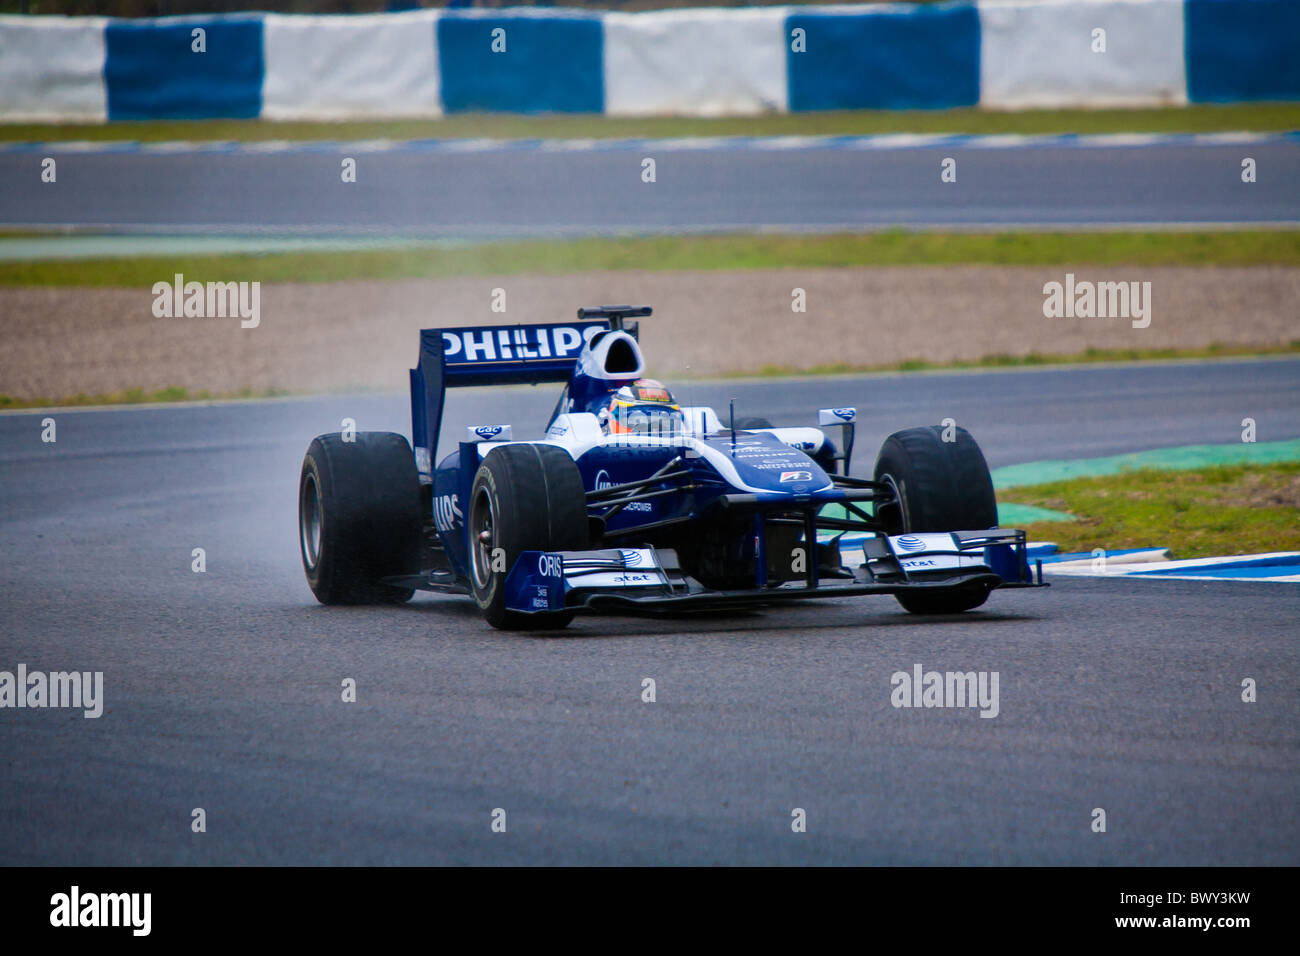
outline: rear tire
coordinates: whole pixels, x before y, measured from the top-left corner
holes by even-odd
[[[505,580],[522,551],[565,551],[586,550],[589,541],[585,489],[578,467],[566,451],[556,446],[523,443],[499,446],[487,454],[474,479],[466,518],[470,561],[470,580],[473,596],[489,624],[500,629],[559,629],[567,626],[575,615],[572,611],[526,614],[508,610],[505,605]],[[504,562],[492,560],[497,547],[504,551]]]
[[[940,425],[906,429],[892,434],[883,442],[875,467],[875,480],[894,484],[898,500],[877,510],[888,535],[996,528],[998,521],[996,500],[987,464],[976,442],[964,428],[955,427],[955,441],[942,441],[944,430]],[[979,586],[930,594],[915,593],[895,595],[898,601],[909,612],[920,614],[951,614],[975,608],[986,602],[991,589]]]
[[[310,444],[301,469],[299,492],[299,541],[304,570],[313,593],[323,605],[403,603],[412,597],[414,590],[383,584],[384,577],[419,573],[423,548],[419,481],[412,451],[405,437],[394,433],[362,432],[346,443],[338,433],[319,436]]]

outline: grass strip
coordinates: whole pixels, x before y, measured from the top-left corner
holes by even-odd
[[[1179,107],[1133,109],[988,111],[974,108],[943,110],[870,110],[806,112],[740,117],[611,117],[594,114],[519,115],[498,113],[460,113],[429,120],[384,120],[329,122],[274,122],[258,120],[117,121],[110,124],[0,124],[0,141],[21,142],[87,141],[347,141],[377,139],[493,138],[498,139],[564,138],[577,139],[819,135],[938,134],[1004,135],[1017,134],[1187,133],[1229,131],[1283,131],[1300,129],[1300,103],[1257,102],[1235,104],[1198,104]]]
[[[566,240],[508,240],[453,246],[444,244],[387,249],[361,248],[352,251],[160,256],[117,258],[0,261],[0,286],[149,286],[178,272],[195,281],[321,282],[354,279],[438,278],[471,275],[546,274],[639,270],[660,271],[923,265],[1120,266],[1253,266],[1300,265],[1300,230],[1220,231],[941,233],[892,230],[859,234],[678,236]]]
[[[1030,540],[1054,540],[1063,552],[1088,552],[1096,548],[1117,549],[1162,546],[1169,548],[1172,560],[1300,549],[1300,461],[1281,461],[1265,464],[1222,465],[1182,471],[1143,469],[1046,483],[1001,491],[998,500],[1068,512],[1076,517],[1075,522],[1040,522],[1027,525]]]

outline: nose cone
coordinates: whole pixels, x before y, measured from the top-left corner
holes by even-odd
[[[744,485],[767,492],[793,495],[809,494],[823,489],[831,484],[831,479],[814,461],[801,451],[785,444],[773,435],[761,433],[737,436],[734,455],[729,434],[714,436],[709,439],[711,445],[724,453]]]

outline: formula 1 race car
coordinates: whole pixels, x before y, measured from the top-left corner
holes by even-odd
[[[817,427],[773,427],[764,420],[722,421],[712,407],[680,407],[667,388],[647,376],[634,319],[651,315],[650,307],[612,306],[578,310],[578,322],[422,330],[418,366],[410,372],[413,446],[395,433],[326,434],[311,442],[299,478],[300,553],[312,591],[323,604],[404,603],[417,589],[470,595],[495,628],[564,628],[578,611],[620,607],[660,610],[750,606],[806,598],[892,593],[910,613],[947,614],[979,607],[993,589],[1042,586],[1029,569],[1024,531],[997,528],[997,505],[981,449],[963,428],[917,427],[893,433],[883,442],[871,480],[850,476],[855,408],[820,409]],[[457,448],[436,462],[446,387],[565,382],[543,438],[515,441],[509,424],[470,424]],[[826,433],[838,427],[841,447]]]

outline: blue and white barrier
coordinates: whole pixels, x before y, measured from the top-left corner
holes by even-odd
[[[1244,100],[1290,100],[1300,98],[1300,4],[1290,0],[1186,0],[1186,33],[1189,99],[1196,102],[1230,102]]]
[[[609,13],[603,18],[604,36],[603,54],[605,110],[610,115],[632,116],[665,115],[732,116],[789,111],[787,72],[786,11],[779,8],[729,9],[712,8],[642,13]]]
[[[107,91],[103,73],[106,56],[106,18],[80,18],[0,16],[0,120],[11,122],[69,121],[101,122],[107,119]]]
[[[787,21],[790,110],[795,111],[870,108],[875,109],[925,109],[977,105],[979,98],[980,33],[978,9],[971,4],[899,5],[864,8],[791,9]],[[799,38],[805,41],[803,50],[796,49]]]
[[[106,53],[103,69],[109,119],[256,118],[261,115],[261,95],[264,76],[263,25],[261,16],[229,16],[215,17],[181,17],[158,20],[109,20],[105,32]],[[200,35],[204,51],[196,52]]]
[[[1123,0],[1032,2],[1012,0],[980,4],[980,104],[995,109],[1048,108],[1083,104],[1091,107],[1184,104],[1187,100],[1183,0]]]
[[[524,8],[445,10],[359,16],[232,15],[132,20],[0,15],[0,121],[80,121],[221,117],[287,120],[424,117],[469,110],[707,116],[856,108],[931,109],[976,105],[992,109],[1126,106],[1257,100],[1300,100],[1300,1],[1282,0],[984,0],[941,4],[672,10],[640,13]]]
[[[445,111],[567,112],[604,113],[602,16],[590,12],[513,9],[456,12],[439,16],[436,24],[437,54],[440,66],[443,102]]]
[[[262,86],[261,117],[273,120],[344,120],[380,113],[393,118],[432,118],[442,114],[441,77],[433,35],[436,12],[421,12],[356,16],[300,16],[269,14],[264,17],[263,52],[266,73]]]

